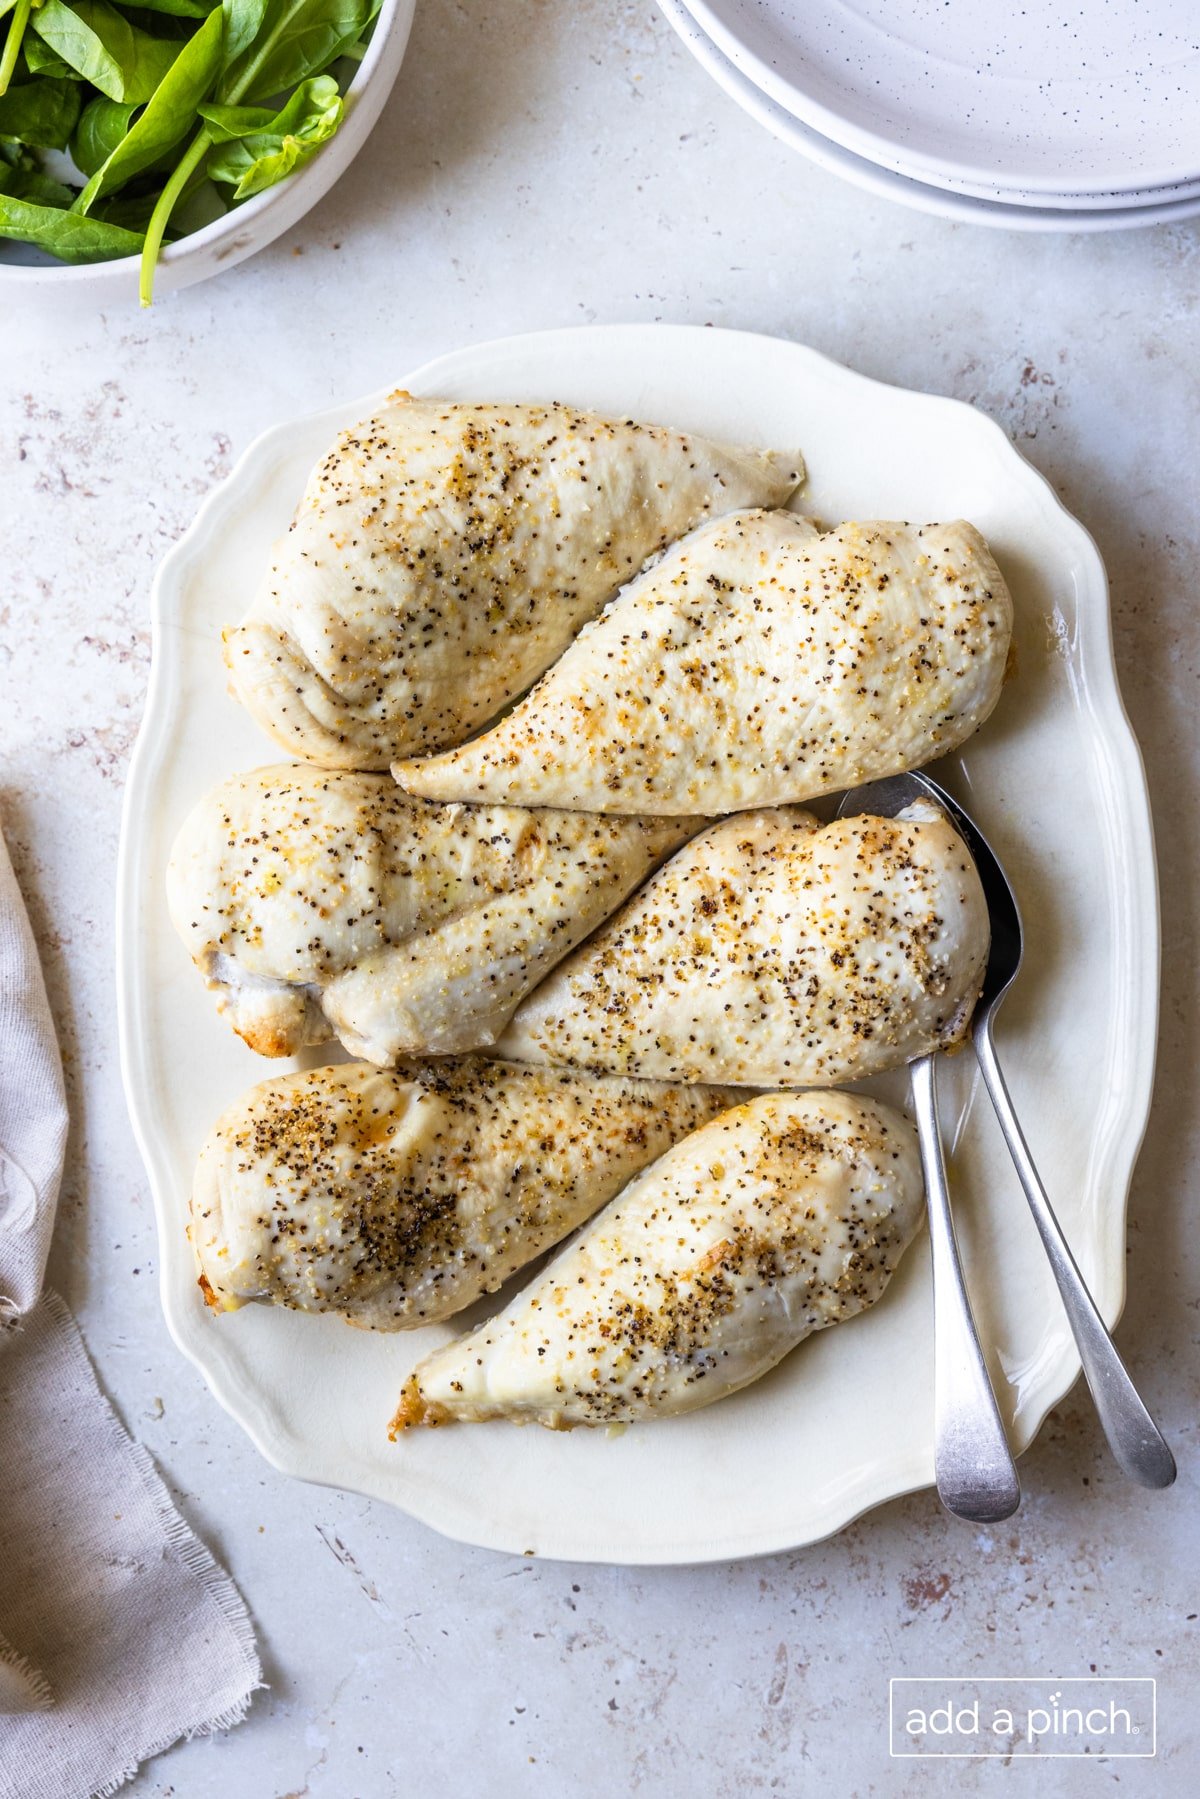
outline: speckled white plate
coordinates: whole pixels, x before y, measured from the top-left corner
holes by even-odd
[[[982,0],[724,0],[686,0],[697,22],[756,85],[799,118],[849,150],[910,176],[936,183],[945,178],[1037,194],[1165,188],[1200,176],[1197,114],[1200,107],[1200,13],[1193,0],[1042,0],[1019,8]]]
[[[1027,232],[1097,232],[1138,228],[1183,221],[1200,215],[1200,183],[1149,194],[1098,195],[1083,203],[1080,197],[1041,196],[1038,204],[986,188],[977,193],[966,186],[917,180],[854,153],[802,121],[755,84],[713,41],[689,11],[690,0],[658,0],[659,7],[694,57],[733,100],[777,138],[813,162],[866,191],[932,215],[991,228]]]
[[[658,0],[659,7],[688,49],[731,99],[788,147],[863,190],[921,211],[957,222],[1025,232],[1101,232],[1180,222],[1200,215],[1200,187],[1171,190],[1171,199],[1125,196],[1129,204],[1116,205],[1112,196],[1103,195],[1078,208],[1065,199],[1046,196],[1042,204],[1025,204],[1009,198],[982,197],[964,189],[918,181],[860,156],[814,130],[765,93],[726,56],[693,17],[688,0]]]
[[[121,1057],[128,1100],[158,1209],[162,1301],[173,1336],[274,1465],[299,1476],[383,1498],[452,1536],[496,1548],[560,1558],[633,1563],[691,1562],[758,1554],[816,1541],[878,1502],[932,1481],[931,1312],[925,1241],[917,1243],[876,1309],[808,1342],[762,1383],[705,1412],[609,1435],[488,1424],[412,1434],[390,1445],[385,1426],[412,1362],[449,1334],[445,1326],[391,1337],[358,1332],[337,1321],[253,1306],[220,1318],[204,1308],[184,1231],[193,1158],[214,1117],[252,1082],[290,1065],[260,1062],[223,1025],[168,923],[162,879],[173,836],[186,811],[209,785],[278,754],[225,692],[218,633],[240,611],[319,456],[337,429],[369,413],[378,394],[271,430],[251,447],[161,567],[153,598],[155,646],[146,716],[129,774],[119,874],[118,950]],[[1033,1150],[1106,1320],[1115,1321],[1124,1297],[1124,1199],[1149,1106],[1156,1027],[1158,927],[1151,827],[1142,770],[1114,679],[1105,575],[1093,542],[987,417],[954,401],[882,386],[789,342],[692,327],[628,326],[545,333],[469,348],[395,380],[417,394],[500,401],[557,399],[764,445],[803,447],[811,472],[803,503],[819,517],[972,518],[989,537],[1015,593],[1020,674],[983,733],[945,771],[1010,866],[1029,926],[1029,963],[1001,1019],[1002,1054]],[[1080,1364],[1000,1138],[963,1055],[944,1064],[946,1108],[961,1121],[952,1161],[969,1281],[1015,1446],[1023,1449]]]

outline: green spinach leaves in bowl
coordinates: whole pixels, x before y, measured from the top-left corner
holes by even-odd
[[[341,75],[361,58],[380,0],[41,0],[0,0],[0,236],[31,244],[70,264],[141,254],[141,303],[150,304],[157,258],[164,240],[197,227],[300,168],[338,128],[343,112]]]

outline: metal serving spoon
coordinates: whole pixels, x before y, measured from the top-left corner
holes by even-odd
[[[933,800],[949,815],[973,855],[988,904],[991,929],[991,947],[981,994],[973,1018],[973,1043],[978,1064],[1059,1289],[1104,1434],[1117,1463],[1130,1478],[1149,1488],[1166,1488],[1176,1479],[1176,1466],[1170,1450],[1132,1382],[1075,1261],[1037,1171],[1011,1101],[997,1057],[993,1037],[993,1018],[1020,969],[1023,955],[1022,925],[1016,899],[998,858],[970,816],[937,782],[921,772],[859,788],[842,803],[849,811],[875,810],[891,815],[921,795]]]
[[[967,1293],[954,1228],[939,1121],[936,1084],[936,1057],[930,1054],[910,1064],[913,1106],[916,1116],[927,1199],[933,1281],[935,1340],[934,1420],[936,1489],[942,1503],[951,1514],[972,1522],[997,1522],[1011,1516],[1021,1502],[1020,1483],[985,1363]],[[922,796],[922,790],[902,777],[861,787],[844,796],[838,816],[866,812],[889,817]]]

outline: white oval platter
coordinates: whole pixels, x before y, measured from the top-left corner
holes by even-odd
[[[687,1563],[767,1553],[816,1541],[882,1501],[932,1481],[931,1316],[926,1243],[920,1239],[876,1309],[809,1342],[759,1385],[703,1412],[610,1435],[491,1425],[412,1433],[392,1445],[385,1427],[408,1369],[449,1330],[373,1336],[331,1319],[254,1306],[218,1318],[203,1306],[185,1228],[194,1155],[214,1118],[250,1084],[291,1064],[260,1061],[222,1023],[168,923],[162,880],[174,832],[208,786],[278,754],[225,691],[218,633],[240,613],[317,460],[339,428],[370,413],[379,394],[274,428],[253,444],[161,566],[153,596],[154,656],[145,718],[129,774],[119,872],[118,967],[121,1058],[132,1120],[150,1177],[160,1231],[162,1301],[172,1335],[272,1463],[291,1474],[385,1499],[453,1537],[507,1551],[613,1563]],[[1029,929],[1029,963],[1003,1013],[999,1044],[1031,1145],[1106,1320],[1123,1305],[1125,1197],[1149,1106],[1156,1030],[1158,929],[1152,834],[1144,777],[1114,676],[1105,575],[1093,542],[992,421],[961,403],[878,384],[791,342],[706,328],[631,325],[541,333],[472,347],[395,379],[412,393],[467,400],[560,400],[743,441],[804,450],[811,474],[801,504],[818,517],[972,518],[990,539],[1016,597],[1019,673],[984,732],[942,771],[991,836],[1017,883]],[[945,1108],[960,1120],[951,1160],[969,1281],[1015,1447],[1024,1448],[1080,1367],[1012,1170],[965,1055],[943,1063]]]

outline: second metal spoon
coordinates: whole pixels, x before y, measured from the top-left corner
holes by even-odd
[[[980,1070],[1058,1287],[1105,1436],[1116,1461],[1128,1477],[1148,1488],[1164,1488],[1177,1478],[1173,1455],[1140,1397],[1095,1304],[1043,1186],[1015,1112],[994,1048],[993,1017],[1016,977],[1023,959],[1023,933],[1017,901],[1000,861],[968,813],[940,785],[924,773],[912,773],[856,790],[842,804],[852,810],[877,809],[890,814],[921,795],[932,800],[949,815],[971,852],[987,899],[991,932],[989,959],[973,1022],[973,1043]]]
[[[953,1222],[938,1115],[935,1055],[927,1055],[911,1063],[912,1098],[919,1136],[926,1191],[933,1277],[935,1360],[934,1401],[935,1481],[941,1503],[954,1515],[973,1522],[996,1522],[1011,1516],[1022,1499],[1019,1480],[986,1367],[964,1281]]]
[[[910,1065],[912,1101],[917,1124],[926,1194],[934,1296],[934,1469],[938,1496],[949,1513],[972,1522],[997,1522],[1011,1516],[1021,1502],[1019,1480],[986,1367],[965,1284],[952,1215],[938,1111],[935,1055],[926,1055]],[[883,816],[901,810],[920,794],[901,779],[855,789],[842,800],[838,816],[867,811]]]

